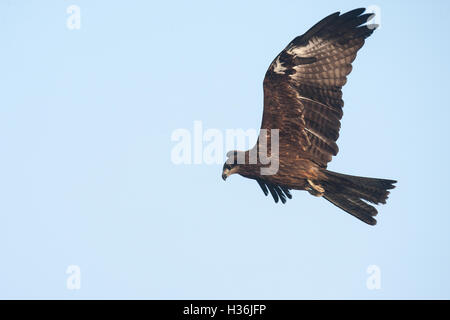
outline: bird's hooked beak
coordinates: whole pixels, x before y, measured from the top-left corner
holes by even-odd
[[[230,173],[230,170],[229,169],[225,169],[222,174],[222,178],[225,182]]]

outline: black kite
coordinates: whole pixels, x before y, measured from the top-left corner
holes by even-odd
[[[377,211],[369,202],[374,204],[385,203],[390,189],[394,188],[394,180],[360,177],[341,174],[326,170],[328,162],[338,153],[337,142],[343,110],[342,89],[352,68],[351,64],[365,41],[378,25],[365,24],[372,18],[373,14],[364,14],[365,9],[356,9],[344,14],[334,13],[320,21],[304,34],[296,38],[274,59],[266,73],[264,81],[264,109],[261,130],[257,145],[248,151],[232,151],[227,154],[228,159],[223,168],[222,176],[224,180],[231,174],[237,173],[244,177],[256,180],[266,195],[270,192],[275,201],[285,203],[287,198],[292,199],[290,189],[305,190],[316,196],[322,196],[335,205],[368,224],[375,226]],[[273,174],[261,174],[261,169],[268,166],[259,161],[263,151],[260,146],[261,141],[266,140],[267,150],[272,148],[273,129],[278,129],[278,153],[271,152],[270,156],[278,161],[278,170]],[[252,152],[257,152],[257,161],[251,163]],[[240,157],[246,161],[239,162]]]

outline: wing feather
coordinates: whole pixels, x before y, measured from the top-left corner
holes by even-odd
[[[339,136],[340,122],[343,114],[342,110],[344,103],[342,99],[342,90],[352,69],[352,63],[356,57],[358,51],[364,44],[366,38],[372,34],[377,26],[365,24],[374,16],[369,13],[364,14],[365,9],[360,8],[348,12],[344,14],[334,13],[320,21],[304,34],[294,39],[274,60],[267,71],[264,81],[264,111],[261,129],[280,129],[280,152],[285,152],[290,155],[294,154],[301,157],[316,162],[319,166],[326,167],[332,156],[338,154],[338,147],[336,143]],[[277,190],[268,185],[269,190],[276,199]]]

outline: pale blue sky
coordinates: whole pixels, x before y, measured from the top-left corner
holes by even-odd
[[[4,1],[0,2],[1,75],[0,156],[0,298],[232,298],[236,299],[401,298],[450,298],[450,229],[448,148],[450,107],[448,102],[450,41],[448,19],[449,1],[285,1],[87,1]],[[262,80],[269,63],[290,40],[330,13],[376,4],[381,10],[381,26],[361,50],[344,91],[345,106],[338,155],[329,166],[332,171],[400,180],[387,205],[379,207],[378,225],[371,228],[327,202],[298,191],[284,207],[265,197],[255,182],[234,175],[224,183],[221,178],[221,165],[174,165],[170,158],[172,131],[178,128],[193,129],[193,120],[201,120],[205,128],[258,128],[262,113]],[[67,290],[65,270],[70,264],[81,267],[81,290]],[[67,7],[74,3],[81,8],[81,30],[66,29]],[[381,290],[366,289],[367,266],[378,265],[381,271]]]

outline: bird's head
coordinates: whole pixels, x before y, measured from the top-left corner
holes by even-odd
[[[227,161],[223,164],[222,179],[225,181],[228,177],[229,176],[233,174],[238,173],[239,167],[238,161],[237,160],[237,156],[238,152],[236,151],[231,151],[227,153]]]
[[[227,177],[235,173],[237,173],[238,169],[238,165],[236,164],[230,164],[226,162],[225,161],[223,168],[222,174],[222,178],[224,181],[228,178]]]

